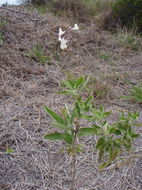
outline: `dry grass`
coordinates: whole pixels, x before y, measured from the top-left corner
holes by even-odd
[[[86,24],[78,25],[82,28],[79,34],[78,43],[71,45],[72,50],[62,54],[59,62],[54,56],[50,64],[41,65],[40,62],[33,60],[26,56],[27,52],[35,45],[40,44],[44,47],[45,52],[52,54],[56,54],[57,36],[58,28],[67,26],[74,21],[59,18],[48,15],[44,18],[34,13],[30,14],[20,7],[18,13],[16,7],[16,12],[12,12],[0,9],[0,17],[8,23],[1,28],[5,40],[0,50],[0,144],[0,189],[5,190],[48,190],[65,190],[70,189],[71,179],[71,159],[65,154],[57,154],[65,143],[57,142],[54,143],[43,139],[45,133],[53,131],[51,124],[51,120],[43,110],[43,106],[47,105],[58,112],[67,100],[66,97],[60,96],[56,94],[59,88],[60,81],[64,78],[66,73],[70,72],[76,75],[80,75],[84,74],[93,76],[102,82],[106,82],[112,90],[107,97],[102,98],[95,103],[99,105],[102,104],[108,109],[112,109],[114,113],[112,120],[118,117],[118,112],[122,110],[140,111],[141,115],[141,105],[132,103],[124,102],[118,96],[124,95],[128,86],[124,81],[126,70],[129,74],[129,81],[135,83],[142,81],[142,68],[141,61],[142,55],[118,46],[109,33],[100,30],[93,25],[88,27]],[[93,150],[96,141],[95,137],[88,137],[80,141],[85,145],[85,152],[78,156],[77,164],[76,189],[91,190],[97,190],[101,189],[106,190],[123,190],[130,189],[141,190],[142,178],[141,170],[142,166],[142,159],[137,159],[128,165],[116,170],[104,171],[101,173],[97,171],[96,155]],[[102,61],[99,56],[102,51],[109,52],[115,56],[115,65],[112,66]],[[136,151],[141,150],[142,139],[140,137],[135,143]],[[15,151],[10,154],[6,154],[7,148],[11,148]],[[142,115],[138,120],[142,122]],[[136,130],[142,132],[140,128]],[[20,13],[19,11],[26,13],[24,14]]]

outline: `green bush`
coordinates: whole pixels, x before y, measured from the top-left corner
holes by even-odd
[[[117,1],[112,4],[112,10],[115,17],[118,22],[120,22],[120,24],[130,27],[132,27],[134,24],[141,32],[142,30],[142,0],[115,0]]]

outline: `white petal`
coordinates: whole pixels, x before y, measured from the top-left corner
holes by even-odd
[[[58,41],[62,41],[60,40],[62,39],[60,35],[59,34]]]
[[[73,30],[79,30],[79,27],[76,23],[72,29]]]
[[[61,38],[61,34],[62,35],[66,32],[64,31],[60,28],[59,27],[59,33],[58,34]]]
[[[67,42],[68,42],[65,38],[61,38],[61,42],[60,47],[62,49],[67,49]]]

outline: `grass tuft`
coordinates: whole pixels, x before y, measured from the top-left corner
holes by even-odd
[[[30,52],[29,50],[29,53],[26,55],[32,59],[34,59],[34,60],[39,62],[43,64],[48,63],[50,60],[51,62],[51,57],[50,56],[46,56],[44,53],[43,49],[39,46],[36,46],[32,48]]]
[[[142,46],[141,41],[142,40],[140,35],[136,34],[135,30],[134,29],[130,31],[129,32],[127,28],[120,28],[120,26],[117,30],[117,31],[114,35],[114,37],[118,44],[124,47],[125,48],[131,49],[133,51],[140,51],[142,50]]]

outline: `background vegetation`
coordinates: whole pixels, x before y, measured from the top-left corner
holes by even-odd
[[[47,12],[49,9],[57,15],[66,15],[71,17],[72,16],[81,19],[88,19],[88,17],[96,16],[101,15],[99,18],[100,19],[99,21],[109,28],[110,28],[109,25],[114,27],[114,25],[118,25],[127,26],[128,28],[132,27],[136,27],[140,32],[142,29],[142,1],[140,0],[31,0],[31,3],[36,6],[38,6],[38,9],[42,12]],[[26,1],[29,2],[28,0]]]
[[[114,14],[117,21],[118,22],[123,25],[130,27],[134,26],[138,27],[138,29],[142,31],[142,1],[140,0],[116,0],[116,1],[112,6],[113,14]]]

